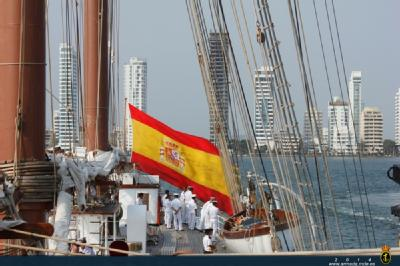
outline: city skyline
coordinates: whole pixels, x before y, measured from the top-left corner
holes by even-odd
[[[55,129],[56,140],[61,148],[68,150],[78,143],[78,132],[77,83],[76,78],[77,73],[76,52],[73,48],[64,43],[60,43],[59,47],[60,55],[59,73],[61,78],[59,78],[61,108],[54,113]],[[273,140],[274,109],[273,104],[272,90],[273,82],[272,70],[268,67],[262,67],[254,71],[254,83],[256,87],[254,98],[255,103],[254,108],[253,118],[257,141],[259,141],[260,146],[267,145],[266,140]],[[134,57],[130,57],[128,61],[123,67],[123,73],[124,77],[123,81],[124,95],[128,103],[133,104],[141,110],[147,112],[147,63],[145,59]],[[355,117],[357,114],[353,105],[358,105],[362,108],[358,118],[359,122],[359,143],[363,135],[361,131],[362,115],[363,111],[373,112],[378,112],[382,117],[382,114],[377,107],[365,107],[360,103],[364,103],[361,96],[361,71],[351,71],[349,86],[350,98],[350,102],[347,103],[335,96],[333,102],[340,103],[346,109],[338,111],[338,121],[343,120],[340,116],[344,116],[348,125],[342,124],[342,129],[346,126],[353,127],[351,119],[351,116]],[[311,130],[308,119],[308,111],[304,111],[303,137],[306,147],[312,138],[316,145],[318,144],[315,140],[316,136],[310,132]],[[132,144],[132,129],[129,117],[129,112],[127,109],[126,134],[126,148],[129,150]],[[322,139],[325,119],[324,112],[318,109],[313,109],[316,114],[317,123],[320,133]],[[329,116],[333,114],[330,101],[328,106],[327,117],[328,129],[333,129],[332,125],[334,121]],[[335,137],[328,131],[328,141],[329,149],[338,150],[338,148],[334,148],[331,143]],[[398,91],[396,95],[396,104],[395,109],[400,109],[400,95]],[[65,134],[66,130],[70,131],[68,136],[64,137],[60,133],[60,127]],[[74,132],[75,142],[70,142],[71,132]],[[355,143],[355,136],[349,136],[350,140],[346,138],[345,142],[351,140]],[[66,120],[71,119],[69,126],[65,122],[60,124],[61,120]],[[348,130],[342,130],[341,135],[348,134]],[[335,140],[338,145],[343,145],[343,141]],[[350,128],[350,132],[357,132],[357,129]],[[72,71],[73,80],[67,80],[71,75]],[[359,86],[354,92],[353,86]],[[351,106],[353,107],[352,113],[349,111]],[[210,117],[210,130],[211,128],[211,115]],[[261,112],[257,106],[261,107]],[[60,119],[60,115],[65,118]],[[215,74],[221,74],[216,71]],[[357,98],[356,102],[353,98]],[[73,110],[71,113],[69,109]]]
[[[160,9],[154,10],[152,1],[137,2],[122,0],[120,4],[121,8],[121,25],[120,70],[122,76],[122,63],[133,55],[146,58],[153,66],[149,70],[151,89],[149,93],[148,112],[168,124],[180,130],[208,138],[209,123],[208,118],[208,107],[197,62],[195,47],[191,38],[190,26],[188,23],[185,5],[177,2],[159,4]],[[394,139],[394,125],[388,121],[394,121],[393,95],[400,85],[399,77],[392,72],[400,67],[400,57],[398,51],[399,36],[390,33],[390,28],[385,31],[380,30],[391,25],[399,25],[399,19],[394,10],[399,10],[400,3],[396,1],[388,1],[382,6],[378,2],[346,1],[335,1],[336,7],[341,20],[340,28],[346,67],[348,76],[351,69],[360,69],[363,74],[363,98],[370,105],[378,106],[384,115],[384,137]],[[279,1],[271,1],[271,8],[274,12],[275,23],[278,31],[277,36],[280,41],[284,59],[295,101],[295,106],[299,121],[302,125],[304,106],[304,102],[300,86],[296,64],[287,64],[288,60],[295,60],[295,51],[292,47],[292,37],[289,33],[290,25],[284,4]],[[322,71],[319,44],[310,43],[310,50],[315,50],[317,55],[312,57],[315,82],[318,86],[319,109],[327,116],[323,107],[329,100],[326,91],[326,82]],[[61,8],[59,3],[49,2],[50,23],[51,47],[53,60],[52,65],[57,67],[57,44],[63,41],[62,32],[54,25]],[[304,23],[314,23],[310,3],[302,2],[305,17],[309,14],[310,19]],[[384,50],[392,55],[382,58],[375,54],[369,52],[379,45]],[[156,18],[148,23],[141,23],[150,9],[157,14]],[[151,28],[155,27],[162,21],[167,24],[164,30],[156,34],[152,34]],[[360,9],[364,12],[357,12],[358,19],[354,21],[354,14],[350,11],[355,8]],[[369,20],[372,11],[378,19],[373,23]],[[158,103],[164,102],[176,103],[168,108]],[[164,67],[172,62],[177,66],[172,68]],[[238,61],[239,65],[245,65],[243,59],[239,57]],[[57,74],[54,70],[53,85],[57,80]],[[329,61],[329,66],[334,74],[333,62]],[[170,16],[166,10],[173,10],[174,16]],[[164,40],[162,47],[157,43],[159,39]],[[246,91],[251,91],[250,87],[245,84]],[[175,101],[178,94],[180,101]],[[369,38],[373,34],[377,38]],[[337,82],[333,87],[337,90]],[[233,32],[232,38],[236,38]],[[47,118],[48,128],[50,124]]]

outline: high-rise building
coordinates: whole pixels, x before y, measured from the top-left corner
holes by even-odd
[[[304,147],[306,152],[312,152],[315,146],[317,152],[321,152],[320,148],[320,144],[322,144],[323,137],[322,132],[322,112],[321,112],[314,108],[312,108],[310,113],[307,109],[304,115]]]
[[[334,97],[333,101],[329,102],[328,109],[328,132],[329,136],[328,141],[328,145],[330,153],[334,155],[345,154],[343,155],[354,154],[356,151],[357,145],[355,145],[354,130],[352,126],[351,127],[352,123],[348,104],[338,97]]]
[[[362,148],[363,148],[362,152],[369,154],[383,154],[383,116],[379,109],[375,107],[367,107],[363,109],[361,117],[361,122],[360,127]]]
[[[54,147],[52,146],[57,142],[53,142],[53,130],[50,129],[46,129],[45,132],[45,147],[46,149]]]
[[[274,82],[272,69],[265,67],[261,67],[255,71],[254,79],[256,92],[255,95],[255,103],[254,108],[255,114],[254,125],[256,137],[257,141],[260,146],[266,146],[269,142],[273,140],[274,118],[274,109],[273,96],[272,91]]]
[[[294,154],[298,153],[299,149],[300,139],[298,135],[296,134],[290,134],[286,131],[274,132],[274,148],[278,153],[283,154]]]
[[[223,129],[226,136],[228,132],[229,116],[229,78],[227,65],[228,65],[227,61],[229,57],[228,36],[226,33],[212,32],[209,35],[210,57],[212,80],[216,95],[217,103],[217,110],[220,118],[219,120],[222,125],[217,125],[217,114],[215,114],[213,108],[209,108],[210,136],[210,141],[216,144],[216,129],[218,128]]]
[[[134,57],[129,59],[129,63],[124,65],[124,85],[125,97],[127,100],[127,102],[133,105],[137,108],[145,112],[147,111],[147,63],[145,60]],[[127,106],[126,111],[126,149],[130,151],[133,143],[133,131],[131,123],[130,114],[129,108]]]
[[[59,47],[59,99],[60,103],[59,110],[55,113],[56,134],[56,138],[60,147],[66,151],[73,151],[78,142],[79,129],[78,116],[78,78],[77,55],[74,48],[65,43],[61,43]]]
[[[327,151],[328,151],[329,135],[329,131],[327,127],[324,127],[322,130],[322,148],[324,152]]]
[[[123,130],[119,127],[117,127],[112,130],[110,138],[111,141],[110,142],[113,146],[123,148],[124,142],[124,134]]]
[[[395,130],[395,144],[398,148],[400,145],[400,88],[399,88],[395,96]]]
[[[359,144],[360,140],[360,118],[362,110],[362,78],[361,71],[352,71],[349,83],[349,94],[350,106],[352,111],[352,115],[354,123],[354,131],[356,135],[355,139]],[[353,127],[353,124],[349,126]]]

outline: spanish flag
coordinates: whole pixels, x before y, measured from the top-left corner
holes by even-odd
[[[159,175],[159,177],[172,185],[182,189],[188,186],[192,186],[197,197],[205,202],[213,195],[218,201],[218,208],[231,216],[233,212],[218,149],[210,142],[204,138],[198,137],[177,131],[171,128],[129,104],[133,128],[133,144],[131,161],[137,164],[138,169],[149,174]]]

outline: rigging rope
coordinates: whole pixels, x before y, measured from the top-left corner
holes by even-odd
[[[310,90],[310,85],[308,81],[307,71],[305,67],[303,48],[306,49],[306,43],[304,38],[304,45],[302,45],[301,35],[300,30],[300,22],[303,27],[301,16],[300,18],[300,10],[297,4],[297,1],[294,1],[295,13],[296,15],[293,14],[293,10],[292,5],[289,0],[288,1],[289,12],[291,19],[293,32],[296,45],[297,52],[300,71],[304,92],[306,104],[307,105],[308,117],[311,129],[311,132],[314,132],[314,126],[312,125],[317,125],[315,117],[315,110],[314,104]],[[343,247],[343,241],[341,231],[339,225],[336,208],[335,198],[332,191],[329,175],[327,175],[328,183],[328,191],[331,197],[334,211],[334,216],[341,246]],[[316,169],[316,175],[318,184],[318,188],[321,201],[321,212],[324,213],[324,209],[321,183],[318,163],[316,151],[315,146],[313,150],[314,156],[313,156]],[[321,144],[321,139],[319,134],[319,130],[316,130],[319,142]],[[323,213],[323,219],[325,216]],[[311,73],[308,74],[311,76]]]
[[[280,160],[281,162],[280,156],[276,149],[272,148],[269,141],[266,141],[267,150],[270,156],[272,167],[277,180],[281,180],[280,174],[283,171]],[[251,68],[248,55],[243,38],[243,34],[241,29],[237,11],[235,5],[233,1],[231,1],[233,12],[241,43],[242,48],[245,56],[245,60],[248,67],[249,72],[250,76],[253,74]],[[245,27],[252,56],[254,65],[254,69],[258,70],[257,62],[254,51],[249,31],[246,17],[243,6],[243,0],[240,3],[241,13],[245,22]],[[304,243],[302,235],[299,235],[299,230],[293,230],[292,235],[294,239],[296,247],[296,250],[300,250],[304,249],[302,243]],[[283,195],[281,190],[279,190],[280,196],[283,201],[289,200],[289,203],[284,205],[291,206],[285,209],[289,210],[293,210],[294,213],[298,213],[296,204],[293,206],[293,200],[287,197],[287,194]],[[265,125],[263,118],[261,121],[265,136],[267,136],[267,130],[273,133],[272,124]],[[251,85],[254,89],[256,95],[256,85],[253,78],[251,79],[252,83]],[[280,172],[279,173],[274,161],[275,156],[277,160]],[[260,77],[256,73],[255,79],[261,84]],[[294,228],[295,225],[289,219],[289,224],[290,228]],[[266,97],[262,88],[261,89],[261,93],[262,99]],[[256,108],[261,109],[259,101],[256,101]],[[263,111],[267,113],[267,110],[261,110]],[[298,236],[294,236],[295,233]],[[266,74],[268,75],[268,71]],[[270,86],[272,86],[270,82]],[[285,176],[289,176],[288,174]]]
[[[18,185],[18,175],[19,177],[18,169],[18,165],[20,158],[19,158],[21,151],[21,136],[23,129],[23,123],[22,119],[23,109],[23,93],[24,77],[23,73],[24,69],[25,53],[25,44],[24,40],[25,36],[25,2],[26,1],[22,0],[20,4],[20,34],[19,39],[20,37],[19,48],[19,62],[18,85],[18,90],[16,112],[17,115],[15,121],[15,132],[14,155],[14,168],[13,172],[14,176],[14,183]]]
[[[293,143],[293,135],[296,140],[301,136],[295,114],[293,108],[293,104],[289,90],[288,91],[289,86],[283,66],[276,36],[267,1],[257,1],[257,5],[254,0],[254,7],[256,16],[262,27],[262,29],[267,37],[264,42],[260,44],[262,51],[263,59],[267,62],[269,61],[273,68],[273,72],[275,76],[276,89],[274,91],[278,97],[274,98],[280,108],[277,113],[283,127],[284,128],[277,133],[281,134],[280,138],[289,137],[289,143]],[[297,183],[300,193],[304,193],[303,188],[307,191],[306,195],[313,198],[309,200],[309,204],[315,208],[319,221],[321,216],[315,204],[316,200],[313,192],[311,179],[310,178],[310,171],[304,152],[302,155],[301,150],[297,154],[298,160],[292,158],[292,162],[293,168],[296,178],[302,175],[305,179],[306,185],[302,185],[301,181],[297,178]],[[292,145],[288,153],[292,154],[294,153]],[[327,228],[322,225],[322,226],[323,232]],[[324,248],[325,242],[322,242]],[[282,135],[283,133],[288,135]]]
[[[333,96],[331,83],[327,65],[327,61],[325,53],[324,45],[323,45],[321,32],[319,20],[317,10],[315,4],[315,0],[313,0],[314,11],[314,15],[315,15],[318,32],[320,44],[321,49],[323,58],[325,74],[327,80],[328,88],[330,95],[330,99],[332,103],[333,101]],[[355,214],[355,210],[354,203],[352,198],[349,193],[348,195],[350,200],[353,216],[354,222],[356,227],[357,235],[360,247],[361,247],[361,239],[360,237],[358,225]],[[350,183],[347,169],[344,158],[344,154],[340,154],[342,159],[344,174],[345,175],[347,188],[349,192],[350,193]],[[336,108],[333,108],[333,114],[335,118],[335,126],[338,131],[339,125],[338,127],[338,122],[336,119]],[[342,143],[343,142],[339,141],[341,151],[342,149],[343,151]]]
[[[56,140],[55,133],[54,109],[54,104],[53,97],[50,97],[51,120],[52,128],[52,132],[51,136],[53,152],[54,159],[53,162],[53,173],[54,177],[53,190],[54,188],[53,195],[53,205],[55,208],[57,201],[56,202],[57,187],[57,172],[55,156],[55,144]],[[50,41],[50,35],[48,19],[48,12],[49,2],[50,1],[46,0],[45,20],[46,20],[47,43],[48,61],[48,66],[49,64],[48,71],[49,77],[50,95],[54,94],[53,93],[52,75],[52,71]]]
[[[82,5],[80,9],[78,9],[79,4],[77,0],[75,0],[75,14],[76,38],[77,56],[76,54],[77,60],[77,75],[78,95],[78,99],[77,103],[80,107],[76,116],[78,120],[77,126],[79,127],[78,134],[79,145],[83,146],[83,141],[85,133],[85,125],[84,104],[83,87],[82,73],[81,42],[81,31],[80,22],[83,18],[79,19],[79,11],[82,11]]]
[[[348,96],[349,94],[348,82],[347,79],[345,65],[343,55],[341,43],[341,40],[339,32],[337,20],[335,6],[333,0],[331,0],[331,2],[333,13],[334,20],[339,49],[342,67],[344,77]],[[374,227],[369,201],[368,194],[367,192],[365,179],[364,170],[361,158],[361,155],[359,151],[358,155],[358,159],[360,166],[360,170],[362,178],[363,183],[363,187],[367,203],[368,211],[369,213],[373,237],[375,246],[377,246]]]
[[[329,29],[330,37],[335,64],[337,77],[340,91],[342,99],[344,99],[344,96],[342,86],[337,59],[336,50],[333,38],[332,28],[331,26],[330,17],[326,0],[324,0],[327,18]],[[358,176],[357,165],[356,167],[355,157],[353,152],[351,152],[351,155],[355,173],[355,177],[359,193],[361,206],[364,219],[365,229],[366,227],[367,238],[370,246],[372,246],[368,231],[367,220],[365,216],[364,200],[363,200],[361,191],[360,182]],[[350,116],[352,123],[352,128],[354,131],[355,143],[352,143],[352,137],[350,136],[351,132],[350,127],[349,123],[346,123],[347,131],[349,139],[350,145],[352,147],[356,147],[356,152],[360,157],[357,146],[358,141],[358,137],[359,132],[356,132],[356,128],[354,120],[353,107],[351,102],[349,102],[349,106]],[[370,212],[369,213],[370,220],[372,224],[372,216]],[[347,96],[349,97],[349,92],[347,89]],[[375,244],[376,246],[376,241],[374,237]],[[362,180],[365,180],[364,176]]]

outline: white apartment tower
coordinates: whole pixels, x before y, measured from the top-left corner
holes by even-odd
[[[226,33],[212,32],[209,35],[210,57],[210,61],[213,85],[215,89],[216,94],[217,106],[219,114],[221,125],[218,127],[223,129],[226,136],[228,132],[229,116],[229,78],[226,59],[230,57],[229,56],[228,36]],[[210,136],[210,141],[216,144],[216,130],[217,118],[212,108],[209,108]]]
[[[72,47],[65,43],[61,43],[59,47],[59,98],[60,104],[59,109],[54,116],[55,120],[55,130],[56,138],[60,147],[66,151],[73,151],[78,142],[79,131],[78,114],[78,82],[77,77],[78,73],[77,62],[77,57],[76,50]]]
[[[349,94],[350,106],[352,109],[352,115],[354,123],[354,131],[356,135],[356,141],[360,143],[360,120],[362,109],[362,103],[361,99],[362,93],[362,78],[361,71],[352,71],[349,83]],[[349,126],[353,127],[353,124]]]
[[[395,144],[396,146],[400,146],[400,88],[399,88],[395,96]]]
[[[134,57],[129,59],[129,63],[124,65],[124,84],[125,98],[127,99],[127,103],[129,103],[133,105],[137,108],[145,112],[147,111],[147,63],[145,60]],[[132,128],[129,108],[127,106],[126,111],[126,149],[131,150],[133,142],[133,132]]]
[[[256,136],[257,141],[260,146],[266,146],[269,142],[273,141],[274,115],[273,87],[274,82],[272,69],[268,67],[261,67],[255,71],[254,82],[255,80],[255,98],[254,113],[255,111],[254,121],[255,125],[254,125]]]
[[[328,109],[328,147],[331,154],[336,155],[342,154],[347,155],[355,153],[357,145],[355,145],[354,130],[353,130],[351,118],[348,104],[342,100],[338,97],[334,97],[333,101],[329,102]]]
[[[322,148],[324,152],[328,150],[329,136],[329,129],[326,127],[325,126],[322,130]]]
[[[363,144],[363,152],[370,155],[377,154],[383,154],[383,116],[379,109],[375,107],[367,107],[363,109],[361,117],[360,131],[361,133],[361,140]]]
[[[312,152],[315,146],[317,152],[320,152],[320,143],[321,145],[323,140],[322,123],[322,112],[321,112],[314,108],[311,108],[311,113],[307,110],[304,114],[304,147],[307,152]]]

